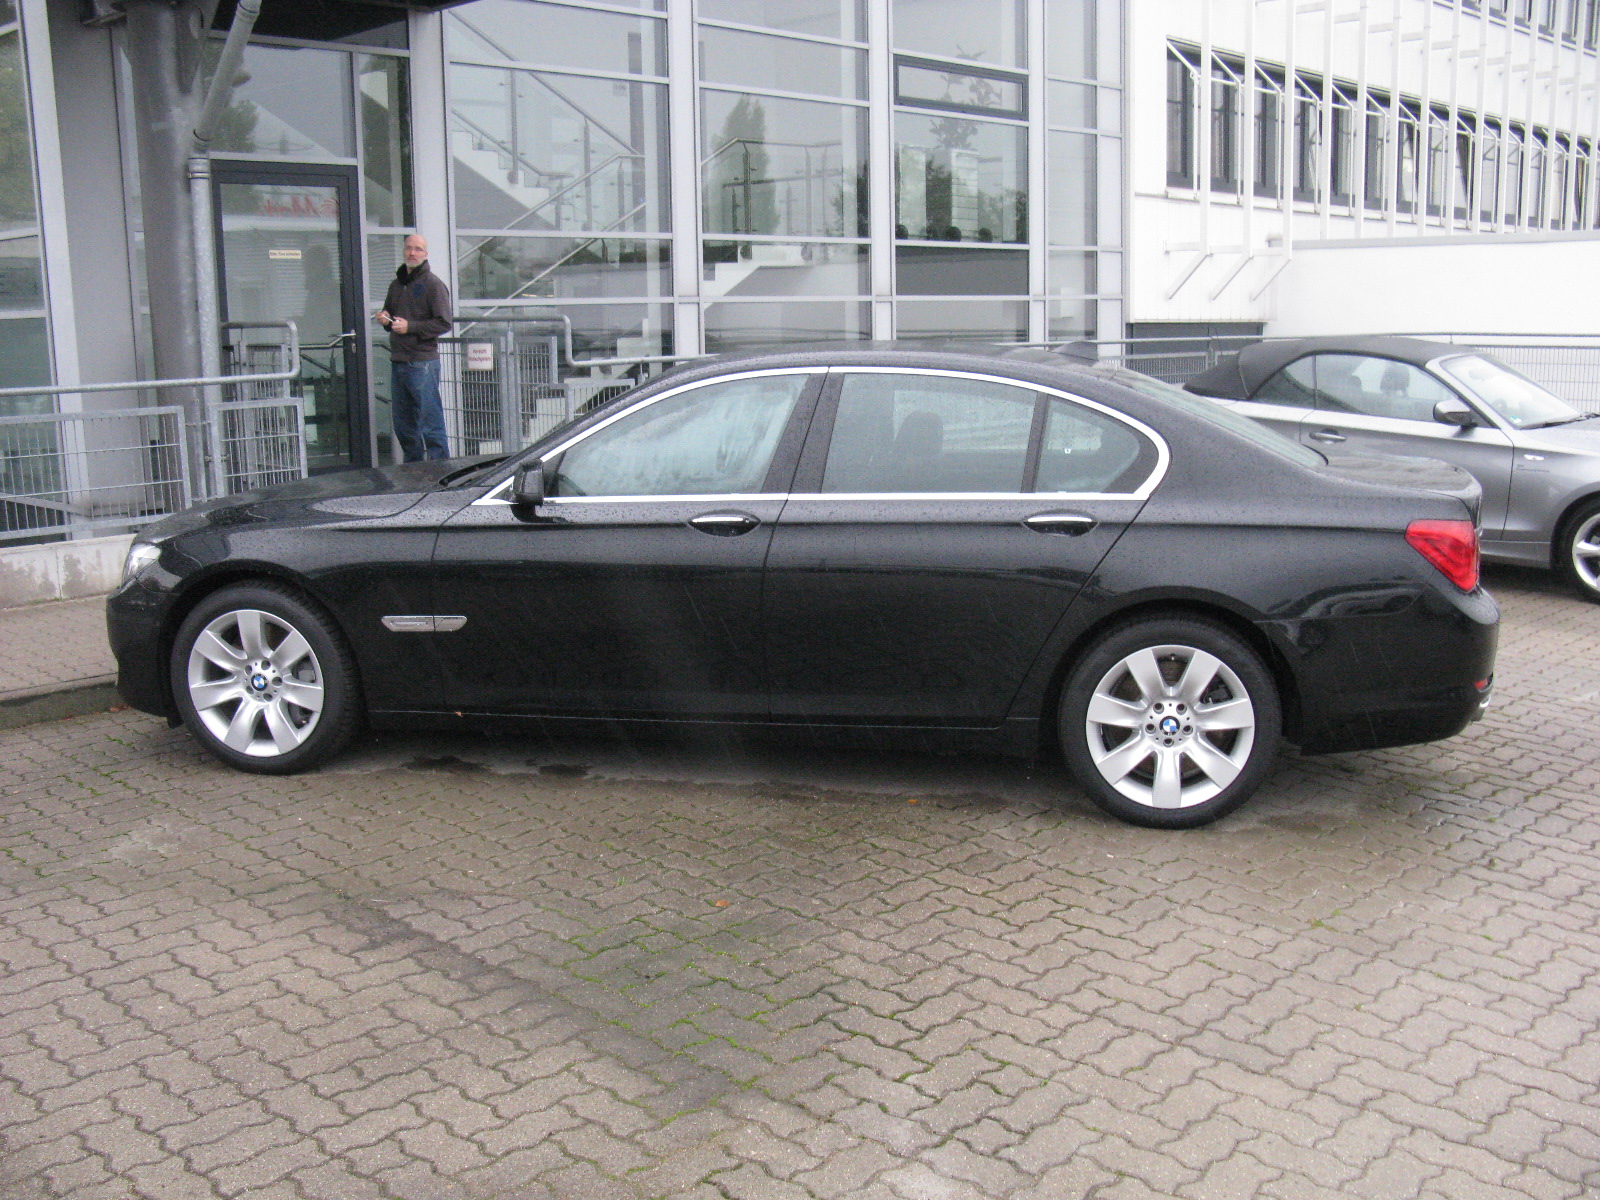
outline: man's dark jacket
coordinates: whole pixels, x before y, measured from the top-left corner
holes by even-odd
[[[403,334],[390,331],[391,360],[397,362],[417,362],[434,360],[439,357],[437,339],[451,328],[450,296],[446,286],[431,270],[425,260],[414,269],[401,265],[388,289],[384,307],[391,317],[404,317],[408,323],[408,332]]]

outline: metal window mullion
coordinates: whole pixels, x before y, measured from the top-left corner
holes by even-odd
[[[1046,10],[1044,0],[1029,0],[1025,13],[1026,27],[1036,35],[1023,41],[1037,48],[1030,56],[1027,83],[1028,122],[1025,149],[1027,155],[1026,174],[1030,195],[1044,198],[1048,207],[1046,160],[1047,149],[1044,45]],[[1042,341],[1048,337],[1047,290],[1048,212],[1036,213],[1030,209],[1027,239],[1030,248],[1028,264],[1029,318],[1029,341]],[[1100,138],[1091,135],[1096,158],[1092,168],[1099,184]],[[1101,221],[1096,211],[1096,242],[1100,239]],[[1095,203],[1098,210],[1103,191],[1097,186]],[[1096,111],[1098,115],[1098,95],[1096,91]]]
[[[451,283],[454,295],[460,295],[456,271],[453,194],[454,158],[450,144],[450,114],[449,65],[444,49],[443,14],[412,13],[410,20],[410,41],[414,51],[410,61],[410,81],[414,210],[417,230],[425,235],[432,230],[445,231],[443,248],[430,244],[430,258],[439,273]],[[446,165],[443,172],[416,171],[415,164],[440,160]]]
[[[672,296],[663,299],[670,302],[673,321],[673,347],[680,354],[703,354],[703,321],[699,303],[702,267],[701,232],[704,152],[697,139],[698,114],[701,108],[695,57],[697,41],[692,0],[668,0],[666,22],[668,79],[667,92],[667,162],[661,165],[667,173],[670,208]]]
[[[67,217],[62,204],[44,202],[44,198],[65,195],[62,148],[55,98],[55,83],[46,0],[21,0],[17,37],[21,37],[28,115],[32,133],[34,202],[41,242],[40,268],[43,274],[53,381],[60,383],[78,383],[81,377]],[[58,407],[67,410],[82,406],[80,397],[63,397]]]
[[[1318,178],[1322,193],[1320,197],[1321,239],[1326,240],[1331,236],[1331,222],[1334,185],[1333,166],[1333,146],[1336,124],[1334,119],[1333,54],[1335,23],[1332,0],[1324,0],[1324,68],[1322,81],[1323,97],[1319,117],[1324,136],[1318,149]]]
[[[868,78],[868,97],[869,271],[872,337],[879,339],[892,338],[895,331],[895,230],[897,210],[895,121],[893,102],[893,53],[889,6],[883,3],[867,4]]]

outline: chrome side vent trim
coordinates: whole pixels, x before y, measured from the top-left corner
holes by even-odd
[[[413,615],[391,615],[382,617],[381,622],[387,630],[398,633],[451,632],[461,629],[466,623],[467,617],[459,615],[448,615],[415,614]]]

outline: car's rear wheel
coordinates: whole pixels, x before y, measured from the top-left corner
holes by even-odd
[[[173,693],[184,722],[207,751],[231,766],[255,773],[284,774],[303,770],[323,762],[346,744],[356,729],[359,713],[354,662],[332,622],[325,614],[291,591],[268,583],[228,587],[204,599],[184,620],[175,639],[170,668]]]
[[[1275,682],[1260,656],[1237,636],[1210,621],[1177,616],[1146,619],[1116,627],[1078,662],[1066,680],[1059,708],[1059,737],[1068,765],[1094,802],[1111,814],[1132,823],[1159,828],[1184,828],[1206,824],[1233,810],[1250,797],[1270,769],[1281,731],[1281,705]]]
[[[1583,506],[1566,522],[1559,546],[1559,561],[1562,572],[1586,598],[1600,602],[1600,500],[1594,500]]]

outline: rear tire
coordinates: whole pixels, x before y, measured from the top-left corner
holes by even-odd
[[[287,774],[306,770],[329,759],[349,742],[359,723],[360,708],[354,660],[329,616],[291,590],[269,583],[228,586],[201,601],[179,627],[170,662],[172,692],[183,721],[204,748],[227,765],[252,773]]]
[[[1561,572],[1587,600],[1600,601],[1600,500],[1591,500],[1576,511],[1565,524],[1558,545],[1558,566]]]
[[[1059,708],[1059,737],[1068,766],[1093,801],[1110,814],[1136,825],[1173,829],[1205,825],[1236,809],[1256,791],[1275,759],[1282,726],[1281,704],[1274,679],[1257,652],[1224,627],[1196,618],[1172,616],[1139,620],[1114,628],[1077,663],[1066,679]]]

